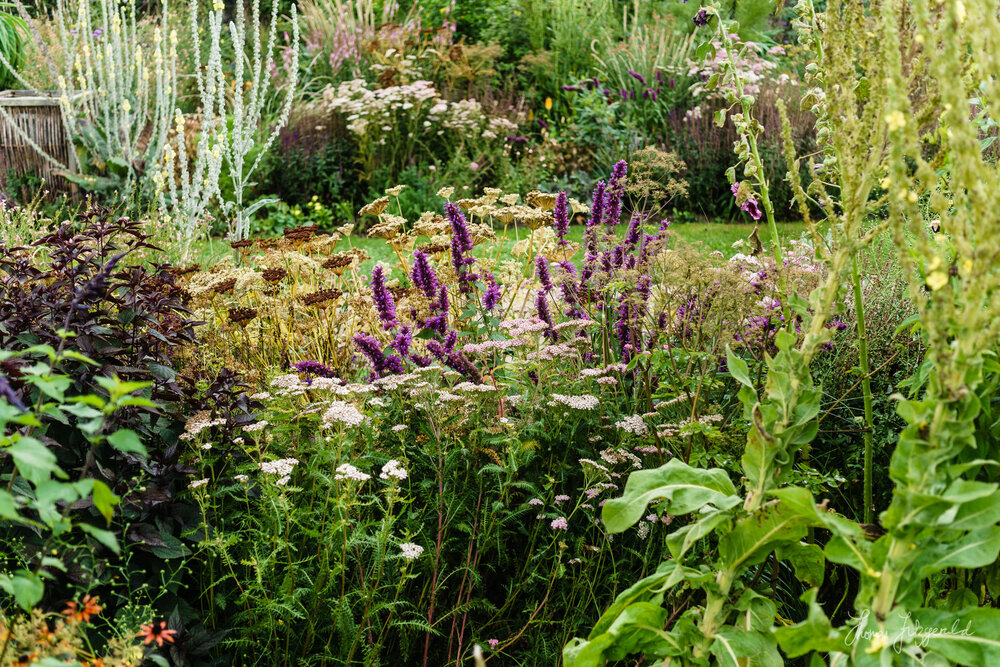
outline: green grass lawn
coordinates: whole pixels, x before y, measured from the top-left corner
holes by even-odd
[[[733,252],[732,247],[733,243],[741,239],[745,239],[752,233],[754,225],[745,223],[685,223],[672,225],[670,229],[686,242],[694,244],[702,244],[707,252],[718,250],[728,255]],[[796,222],[777,223],[779,235],[783,244],[787,244],[791,240],[798,239],[806,230],[806,223]],[[766,224],[759,224],[758,229],[758,234],[762,243],[766,246],[770,243],[770,231]]]
[[[733,243],[741,239],[745,239],[752,233],[754,225],[744,223],[679,223],[671,226],[670,230],[687,243],[700,244],[706,252],[718,250],[729,256],[734,252],[732,248]],[[358,267],[361,272],[367,273],[377,260],[395,264],[396,259],[390,247],[382,239],[372,239],[362,236],[352,236],[349,242],[351,246],[366,249],[372,259]],[[201,247],[197,260],[204,266],[210,266],[231,250],[228,244],[218,239],[212,239]],[[778,223],[779,234],[783,243],[799,238],[806,228],[804,223]],[[510,257],[510,250],[518,238],[524,238],[529,230],[519,229],[516,233],[508,228],[508,236],[501,254],[501,259]],[[584,228],[581,224],[571,227],[569,237],[571,241],[582,242]],[[766,246],[770,240],[770,233],[766,225],[760,225],[757,230],[762,243]],[[340,241],[337,250],[348,248],[347,241]],[[490,242],[491,256],[495,256],[496,244]],[[480,246],[473,254],[480,256],[482,251]],[[620,225],[620,233],[624,233],[626,225]]]

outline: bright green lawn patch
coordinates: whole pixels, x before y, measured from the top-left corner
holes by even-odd
[[[736,241],[747,238],[753,231],[754,225],[742,223],[683,223],[672,225],[670,230],[684,241],[702,245],[706,252],[719,250],[728,256],[734,252],[732,246]],[[338,251],[353,246],[367,250],[372,259],[358,267],[363,274],[369,272],[376,261],[383,261],[395,265],[396,259],[390,247],[381,239],[370,239],[363,236],[354,236],[347,240],[342,240],[337,247]],[[202,245],[196,259],[204,266],[210,266],[230,251],[228,244],[220,239],[212,239]],[[777,223],[783,244],[798,238],[806,231],[805,223]],[[515,231],[508,228],[508,238],[500,255],[501,260],[511,258],[510,251],[518,238],[524,239],[529,230],[521,229]],[[578,242],[582,241],[584,226],[575,224],[570,230],[569,239]],[[759,225],[757,231],[765,248],[770,241],[770,234],[766,225]],[[496,252],[496,243],[488,243],[492,257]],[[482,256],[482,246],[476,248],[475,255]],[[619,225],[620,234],[625,232],[625,225]]]

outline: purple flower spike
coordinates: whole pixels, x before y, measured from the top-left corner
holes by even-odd
[[[307,360],[292,364],[292,368],[298,372],[313,377],[317,377],[332,378],[336,377],[334,371],[327,366],[316,361],[311,360]]]
[[[392,343],[392,347],[404,358],[408,356],[410,348],[412,344],[412,332],[410,328],[404,325]]]
[[[390,330],[399,325],[396,315],[394,300],[386,285],[386,280],[382,265],[376,265],[373,270],[371,276],[371,284],[373,295],[373,300],[383,326],[384,330]]]
[[[486,312],[490,312],[494,310],[500,302],[501,296],[500,286],[492,275],[486,275],[488,286],[482,298],[482,304],[483,308]]]
[[[428,299],[433,299],[437,294],[439,286],[439,282],[433,269],[430,264],[429,256],[421,250],[416,250],[413,254],[415,260],[410,276],[414,286],[421,290]]]
[[[553,287],[549,270],[548,262],[544,256],[536,255],[535,262],[536,275],[543,288],[546,292],[551,291]]]
[[[392,355],[387,356],[383,354],[379,342],[373,337],[363,333],[359,333],[354,336],[355,345],[369,361],[373,368],[373,375],[377,378],[387,374],[399,374],[404,372],[402,361],[399,357]]]
[[[603,220],[606,196],[606,183],[600,180],[595,187],[593,192],[592,199],[591,213],[586,225],[588,232],[600,225]]]
[[[628,70],[628,74],[638,81],[639,81],[641,85],[646,86],[646,79],[639,73],[633,70]]]
[[[569,243],[565,239],[569,231],[570,218],[569,217],[569,206],[566,192],[560,192],[557,196],[553,212],[554,223],[553,226],[556,235],[559,239],[559,245],[565,245]]]
[[[554,330],[554,326],[545,291],[539,290],[536,296],[536,310],[538,318],[544,322],[549,327],[545,330],[544,335],[554,342],[558,337],[558,333]]]
[[[620,222],[621,212],[621,202],[625,183],[624,182],[627,175],[627,165],[626,161],[622,160],[614,165],[611,176],[607,186],[609,193],[604,222],[610,232]]]
[[[445,212],[451,226],[452,234],[451,252],[452,256],[452,262],[459,280],[460,291],[464,294],[472,293],[472,284],[478,276],[464,269],[474,264],[475,259],[465,254],[472,251],[473,244],[469,234],[464,215],[459,207],[450,202],[445,204]]]

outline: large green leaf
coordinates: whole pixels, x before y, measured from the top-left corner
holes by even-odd
[[[761,562],[778,546],[797,543],[806,535],[807,529],[813,522],[790,506],[781,504],[767,506],[758,512],[739,521],[732,530],[720,538],[719,550],[723,566],[733,574],[737,574],[747,567]]]
[[[64,479],[67,475],[58,467],[56,456],[37,439],[29,437],[22,437],[17,442],[6,448],[6,452],[12,456],[20,474],[37,486],[53,474]]]
[[[935,545],[927,545],[923,547],[932,558],[928,560],[921,558],[919,577],[924,578],[949,567],[978,568],[994,563],[1000,553],[1000,526],[992,526],[971,532],[957,541]]]
[[[912,613],[912,643],[921,646],[954,664],[983,666],[1000,665],[1000,610],[987,608],[973,608],[956,612],[934,609],[918,609]]]
[[[44,591],[44,585],[41,579],[37,574],[24,570],[19,570],[12,575],[6,574],[0,574],[0,588],[14,597],[16,603],[25,611],[30,611],[42,598]]]
[[[623,532],[638,521],[650,503],[660,501],[665,502],[665,510],[671,514],[678,515],[686,514],[706,506],[722,509],[730,508],[741,502],[726,471],[720,469],[700,470],[687,465],[678,459],[674,459],[655,470],[645,470],[634,472],[629,476],[623,496],[609,501],[603,507],[602,516],[607,530],[612,533]]]
[[[807,618],[798,624],[776,628],[774,633],[781,648],[791,659],[814,651],[822,653],[846,650],[843,633],[835,629],[816,600],[818,591],[810,588],[801,598],[808,606]]]

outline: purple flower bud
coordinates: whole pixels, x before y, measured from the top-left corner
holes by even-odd
[[[692,20],[695,26],[699,27],[703,27],[708,25],[708,12],[704,9],[700,9],[694,16]]]

